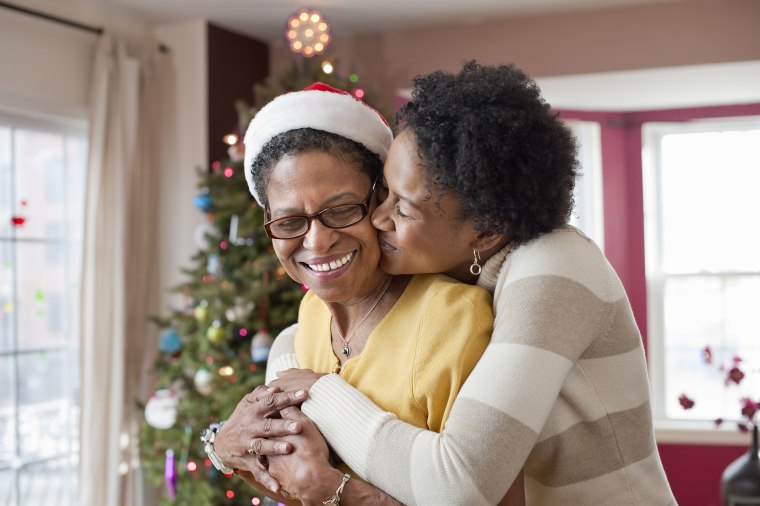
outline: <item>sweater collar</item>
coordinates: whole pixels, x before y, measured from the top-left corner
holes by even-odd
[[[511,245],[508,244],[492,256],[486,261],[482,268],[482,270],[476,284],[492,293],[495,291],[500,271],[508,255],[512,249]]]

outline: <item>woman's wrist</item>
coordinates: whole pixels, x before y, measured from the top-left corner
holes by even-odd
[[[342,482],[344,473],[337,469],[327,465],[314,468],[314,476],[309,489],[305,491],[304,495],[299,498],[305,506],[320,506],[330,497],[334,494]]]

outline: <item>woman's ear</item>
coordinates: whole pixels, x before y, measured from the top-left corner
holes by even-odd
[[[495,250],[497,251],[507,245],[509,241],[509,237],[505,234],[501,233],[485,232],[477,232],[474,240],[472,244],[472,248],[481,252],[487,252],[490,250]]]

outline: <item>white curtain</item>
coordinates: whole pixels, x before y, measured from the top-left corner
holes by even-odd
[[[137,407],[137,399],[143,397],[146,366],[153,354],[155,339],[147,318],[155,312],[155,235],[159,174],[157,151],[160,145],[159,101],[161,57],[155,42],[130,43],[105,34],[98,42],[91,89],[89,149],[83,277],[82,312],[80,471],[80,505],[85,506],[134,506],[142,503],[141,478],[138,473],[137,435],[142,415]]]

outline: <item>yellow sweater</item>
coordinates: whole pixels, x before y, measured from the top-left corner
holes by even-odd
[[[461,386],[488,345],[493,327],[492,297],[485,289],[460,283],[445,275],[415,275],[398,301],[371,333],[362,353],[347,360],[339,374],[346,380],[384,410],[392,412],[402,420],[421,428],[440,432]],[[309,291],[302,300],[299,315],[299,323],[294,344],[296,357],[300,367],[323,373],[335,372],[339,362],[332,349],[330,330],[331,314],[326,304]]]

